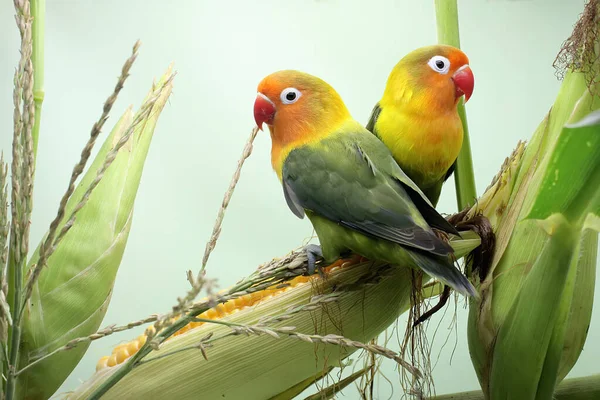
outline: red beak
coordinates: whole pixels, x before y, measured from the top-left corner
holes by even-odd
[[[262,130],[262,124],[264,123],[271,124],[273,120],[276,110],[275,105],[268,97],[263,94],[259,92],[257,95],[254,105],[254,115],[255,121],[258,127]]]
[[[465,65],[460,68],[457,71],[452,77],[455,85],[455,95],[457,99],[464,94],[465,97],[465,103],[468,101],[472,94],[474,86],[474,77],[469,65]]]

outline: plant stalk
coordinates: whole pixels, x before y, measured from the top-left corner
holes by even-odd
[[[9,368],[7,372],[6,391],[6,400],[12,400],[15,396],[17,380],[15,374],[19,357],[19,351],[21,335],[21,331],[20,320],[18,324],[13,324],[12,330],[12,334],[10,342],[9,357]],[[20,288],[20,272],[16,272],[17,286],[15,288],[15,294]],[[21,306],[20,301],[20,296],[16,296],[14,306],[15,309]]]
[[[34,106],[33,125],[31,129],[31,143],[33,152],[32,169],[35,170],[35,159],[39,134],[41,109],[44,96],[43,87],[44,39],[45,0],[31,0],[25,7],[30,6],[31,24],[31,62],[33,78],[33,98]],[[11,263],[9,267],[11,278],[9,282],[12,298],[11,311],[13,323],[9,338],[7,371],[2,371],[6,378],[6,399],[10,400],[16,397],[17,378],[15,373],[18,369],[19,354],[21,337],[21,318],[24,305],[22,301],[23,281],[23,272],[27,264],[26,251],[23,257],[16,258],[10,257]],[[20,225],[24,235],[28,235],[29,230]],[[22,246],[20,242],[28,238],[22,237],[15,242]],[[18,251],[11,246],[10,252]],[[31,176],[30,184],[33,184],[33,176]],[[19,214],[27,210],[17,210]],[[25,223],[29,223],[29,214]],[[13,225],[14,230],[18,225]],[[4,364],[1,369],[4,370]]]
[[[41,118],[42,104],[45,96],[44,87],[44,48],[45,26],[45,0],[31,0],[31,11],[33,19],[32,26],[32,60],[34,77],[33,86],[33,92],[35,108],[35,116],[32,135],[34,158],[34,163],[37,155],[37,150]]]
[[[600,374],[590,376],[575,378],[565,380],[559,384],[553,396],[553,400],[587,400],[600,398]],[[431,400],[484,400],[484,396],[482,391],[470,391],[468,392],[456,393],[437,396],[429,399]]]
[[[457,159],[454,174],[457,200],[458,210],[462,210],[468,206],[472,206],[477,198],[470,141],[465,106],[462,98],[457,105],[457,110],[462,122],[463,128],[463,142],[461,150]],[[459,32],[457,0],[435,0],[435,7],[438,37],[438,42],[460,48],[460,39]]]

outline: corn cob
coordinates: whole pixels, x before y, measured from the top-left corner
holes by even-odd
[[[198,318],[213,320],[220,319],[236,313],[249,307],[253,307],[278,295],[291,288],[307,283],[315,277],[299,276],[287,282],[288,286],[284,288],[275,288],[275,287],[245,295],[218,305],[198,315]],[[123,363],[132,355],[146,342],[148,335],[144,333],[135,339],[129,342],[116,346],[112,351],[111,356],[104,356],[100,358],[96,366],[96,371]],[[356,256],[353,260],[339,260],[323,269],[323,273],[330,273],[334,272],[340,268],[345,268],[359,261]],[[175,333],[173,337],[180,335],[201,326],[205,324],[204,322],[191,322]],[[154,329],[152,325],[148,329],[150,333],[155,334]],[[224,289],[221,293],[225,293]]]
[[[318,279],[318,276],[298,276],[286,282],[286,288],[274,287],[248,294],[218,305],[200,314],[197,318],[213,320],[225,317],[268,300],[292,288]],[[121,364],[137,351],[146,341],[148,334],[144,333],[131,341],[118,345],[113,349],[111,355],[101,357],[97,363],[95,371]],[[322,268],[323,273],[329,274],[367,260],[359,256],[354,256],[349,259],[340,259],[328,266]],[[476,236],[468,232],[463,235],[463,241],[455,242],[454,246],[459,254],[464,253],[479,243]],[[434,297],[439,294],[439,286],[428,284],[423,287],[424,298]],[[191,322],[175,333],[173,337],[182,334],[205,324],[204,322]],[[150,325],[148,333],[154,334],[154,328]],[[227,292],[224,289],[221,293]]]
[[[197,346],[209,333],[216,337],[232,330],[228,327],[207,323],[187,326],[162,344],[159,350],[151,354],[105,394],[103,398],[117,398],[176,395],[180,398],[192,398],[202,391],[204,398],[219,398],[224,395],[228,398],[263,399],[276,396],[334,366],[339,366],[343,359],[355,351],[330,336],[316,337],[312,335],[340,334],[348,338],[364,343],[380,333],[410,306],[412,291],[412,269],[408,267],[390,267],[379,263],[363,262],[357,258],[349,261],[339,261],[326,268],[326,279],[315,276],[294,278],[285,289],[271,288],[218,306],[204,314],[209,319],[214,318],[236,324],[251,324],[265,318],[286,315],[283,319],[266,328],[277,329],[293,326],[295,340],[280,338],[276,341],[268,335],[247,338],[239,335],[224,338],[203,350],[208,358],[206,362]],[[97,371],[88,381],[67,397],[72,399],[86,398],[126,360],[147,339],[144,334],[133,341],[118,346],[109,357],[104,357],[98,362]],[[451,240],[459,258],[479,245],[478,236],[466,232],[461,240]],[[337,294],[335,301],[311,306],[304,311],[287,313],[291,308],[301,309],[309,303],[315,294],[326,296],[331,293]],[[231,385],[229,381],[231,374],[236,375],[236,385]],[[195,345],[196,351],[181,351]],[[159,382],[171,382],[167,387]],[[156,385],[148,384],[152,380]]]

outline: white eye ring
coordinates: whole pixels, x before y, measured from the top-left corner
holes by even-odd
[[[428,66],[429,64],[430,68],[437,72],[441,74],[447,74],[450,68],[450,61],[445,57],[437,55],[437,56],[432,57],[428,62]]]
[[[290,87],[283,90],[280,95],[281,102],[284,104],[292,104],[296,102],[301,96],[301,92],[297,89],[292,87]]]

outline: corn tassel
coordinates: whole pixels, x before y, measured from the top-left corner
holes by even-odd
[[[65,217],[58,227],[59,232],[76,209],[80,209],[72,226],[59,243],[34,287],[24,314],[23,333],[20,368],[24,367],[65,344],[75,338],[88,335],[97,331],[109,304],[115,277],[123,255],[132,221],[134,201],[139,184],[144,163],[159,115],[170,94],[172,73],[170,69],[145,99],[159,95],[148,114],[134,114],[129,107],[117,123],[66,205]],[[84,343],[69,351],[58,353],[29,368],[19,375],[18,394],[20,398],[37,399],[47,399],[70,374],[86,351],[90,343]],[[83,207],[80,202],[84,194],[97,177],[97,173],[117,143],[132,126],[138,115],[142,115],[127,143],[119,149],[114,160]],[[29,263],[29,268],[38,261],[40,245]]]

